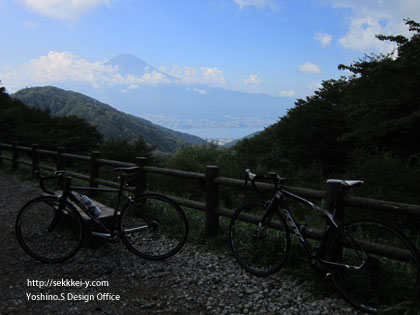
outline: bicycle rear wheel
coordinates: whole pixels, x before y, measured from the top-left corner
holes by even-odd
[[[380,312],[395,314],[415,311],[419,297],[419,283],[420,261],[417,250],[410,240],[399,230],[384,223],[370,220],[352,222],[344,226],[342,230],[332,236],[327,251],[327,259],[330,261],[351,266],[362,266],[359,270],[352,268],[337,268],[332,277],[332,282],[347,300],[362,310],[373,313]]]
[[[236,210],[230,222],[229,237],[231,248],[235,257],[239,263],[244,269],[253,274],[259,276],[266,276],[272,274],[280,269],[286,262],[290,248],[290,237],[288,228],[283,217],[277,209],[272,209],[271,215],[267,216],[266,222],[261,222],[266,211],[264,203],[253,203],[242,207]]]
[[[122,238],[127,247],[135,254],[146,259],[157,260],[168,258],[178,252],[182,247],[186,240],[188,232],[188,224],[183,210],[174,202],[170,199],[164,196],[156,194],[145,194],[134,200],[136,205],[128,204],[123,210],[120,217],[120,226],[122,234]]]
[[[84,230],[80,216],[76,209],[67,202],[63,209],[59,209],[59,201],[57,197],[51,196],[47,197],[39,197],[28,202],[20,211],[16,219],[15,228],[18,241],[26,253],[37,260],[48,263],[57,262],[61,262],[73,256],[80,248],[84,234]]]

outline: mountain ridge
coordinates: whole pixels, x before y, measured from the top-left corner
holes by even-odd
[[[32,107],[49,110],[52,116],[64,116],[73,115],[85,118],[88,122],[97,127],[98,131],[102,133],[105,138],[126,138],[132,140],[141,135],[147,143],[155,146],[160,152],[174,152],[182,146],[190,144],[200,144],[206,142],[199,137],[179,132],[154,124],[146,119],[122,112],[107,104],[101,102],[96,99],[81,93],[62,89],[52,86],[36,87],[22,89],[11,95],[12,97],[20,100],[26,104]]]

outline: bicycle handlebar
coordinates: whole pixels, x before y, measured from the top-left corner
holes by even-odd
[[[246,175],[245,180],[245,187],[249,179],[251,182],[253,188],[262,193],[263,191],[259,189],[255,182],[255,181],[259,179],[266,180],[272,180],[274,183],[276,189],[280,186],[284,185],[284,183],[288,180],[285,178],[280,177],[277,173],[270,173],[267,175],[263,176],[252,173],[250,169],[246,169],[245,171]]]
[[[40,187],[45,193],[53,195],[56,194],[52,191],[51,191],[45,187],[44,182],[49,181],[47,180],[57,179],[57,183],[54,185],[62,188],[64,187],[64,178],[65,172],[60,170],[61,171],[55,171],[54,170],[53,175],[45,176],[41,176],[38,170],[36,173],[36,175],[39,179],[39,183]]]
[[[246,169],[245,172],[248,176],[248,177],[251,181],[254,180],[254,179],[257,175],[253,173],[252,173],[250,169]]]

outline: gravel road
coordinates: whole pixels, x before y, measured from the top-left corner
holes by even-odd
[[[74,258],[59,264],[43,264],[31,259],[20,247],[14,234],[14,221],[19,210],[25,202],[40,195],[41,192],[36,183],[20,180],[17,175],[4,171],[0,171],[0,244],[1,248],[0,267],[0,310],[5,314],[194,314],[357,314],[356,310],[336,295],[324,299],[314,292],[311,281],[296,280],[282,271],[272,276],[264,278],[255,277],[243,271],[231,256],[204,250],[188,243],[175,257],[159,262],[148,261],[137,257],[127,250],[122,243],[104,245],[95,250],[83,248]],[[42,281],[50,281],[50,287],[42,287]]]

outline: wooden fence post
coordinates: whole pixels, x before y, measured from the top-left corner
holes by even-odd
[[[145,191],[147,186],[146,183],[146,172],[141,168],[146,165],[146,158],[144,157],[136,157],[136,166],[137,166],[141,167],[137,170],[136,175],[135,197],[139,196]]]
[[[19,152],[17,148],[18,142],[14,141],[12,143],[12,170],[15,171],[19,169],[19,161],[18,163],[19,156]]]
[[[218,177],[219,173],[219,166],[206,166],[205,175],[205,181],[206,203],[206,217],[205,228],[207,236],[213,236],[217,235],[219,228],[219,217],[214,211],[219,205],[219,189],[218,185],[214,183],[214,178]]]
[[[35,172],[39,170],[39,154],[38,149],[39,151],[39,145],[37,144],[32,144],[32,149],[31,153],[32,157],[32,173],[33,179],[35,176]]]
[[[59,170],[64,170],[65,168],[65,159],[62,154],[65,152],[65,148],[63,147],[59,147],[57,148],[56,165],[56,169]]]
[[[100,156],[100,152],[98,151],[92,151],[90,157],[90,170],[89,183],[89,187],[98,188],[98,184],[95,181],[97,177],[98,179],[99,174],[99,170],[100,166],[99,165],[96,161]],[[94,191],[92,191],[91,194],[94,197],[98,194]]]
[[[322,200],[324,204],[320,205],[327,210],[331,212],[335,211],[334,216],[338,222],[342,222],[344,217],[344,212],[345,206],[344,198],[347,190],[341,190],[343,187],[338,183],[327,183],[327,187],[325,195],[325,200]]]

